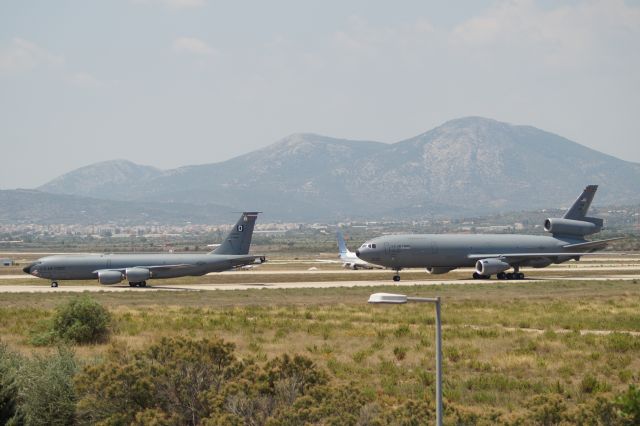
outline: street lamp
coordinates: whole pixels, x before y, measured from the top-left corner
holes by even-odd
[[[441,301],[440,297],[431,298],[409,297],[405,295],[386,293],[376,293],[369,296],[368,302],[377,304],[381,303],[388,304],[403,304],[408,302],[427,303],[434,303],[436,311],[436,333],[435,337],[436,343],[436,425],[442,426],[443,422],[442,389],[442,363],[441,330]]]

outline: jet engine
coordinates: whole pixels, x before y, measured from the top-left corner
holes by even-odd
[[[429,274],[436,274],[434,275],[440,274],[444,274],[449,272],[452,270],[457,269],[454,267],[427,267],[426,269]]]
[[[132,268],[127,268],[125,271],[125,276],[129,282],[140,282],[145,281],[151,277],[150,270],[143,268],[136,267]]]
[[[494,258],[488,259],[481,259],[476,262],[476,271],[479,275],[488,276],[506,271],[512,266],[507,263],[502,261],[502,260]]]
[[[112,284],[116,284],[122,281],[124,275],[120,271],[110,270],[104,271],[98,271],[98,279],[99,283],[107,285]]]
[[[563,235],[576,236],[580,237],[596,233],[600,231],[603,225],[602,219],[594,218],[590,218],[586,217],[587,221],[559,218],[549,218],[545,220],[544,227],[545,231],[555,234]]]

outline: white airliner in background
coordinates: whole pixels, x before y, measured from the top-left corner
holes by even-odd
[[[340,258],[343,263],[343,267],[353,269],[355,270],[360,269],[383,269],[383,267],[376,265],[371,264],[357,257],[355,253],[348,250],[343,236],[341,232],[337,230],[337,238],[339,253]]]

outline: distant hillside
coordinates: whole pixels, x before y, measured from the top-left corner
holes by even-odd
[[[132,182],[147,181],[160,176],[163,172],[155,167],[139,165],[127,160],[110,160],[97,163],[77,169],[52,180],[37,189],[46,192],[60,194],[68,194],[101,198],[118,199],[119,195],[126,191]]]
[[[410,139],[391,144],[336,139],[312,134],[295,134],[262,149],[222,162],[161,171],[125,162],[100,163],[70,172],[43,186],[40,190],[122,200],[185,203],[199,205],[211,203],[256,208],[269,212],[270,217],[294,220],[312,220],[354,217],[371,218],[394,217],[417,217],[521,210],[568,205],[587,184],[600,184],[595,204],[627,204],[640,202],[640,165],[624,161],[590,149],[556,135],[528,126],[518,126],[478,117],[469,117],[450,121],[434,129]]]
[[[237,215],[233,213],[233,209],[220,206],[199,206],[180,204],[102,200],[71,195],[51,194],[30,190],[0,190],[0,223],[16,224],[25,223],[50,224],[88,224],[99,223],[138,224],[154,222],[165,224],[184,224],[188,222],[204,224],[214,224],[227,223],[235,219]]]

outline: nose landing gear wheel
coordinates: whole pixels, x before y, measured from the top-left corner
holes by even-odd
[[[393,281],[395,282],[399,282],[401,278],[400,279],[400,275],[397,274],[393,276]]]

